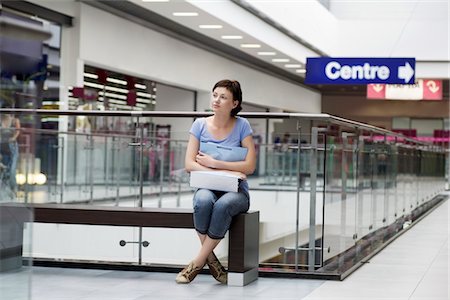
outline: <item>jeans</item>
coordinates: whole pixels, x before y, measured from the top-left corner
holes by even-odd
[[[15,191],[17,190],[16,173],[17,169],[17,165],[19,153],[18,143],[16,142],[10,142],[9,144],[12,158],[11,156],[10,175],[10,185],[12,190]]]
[[[12,191],[17,191],[16,174],[17,164],[19,151],[18,150],[18,146],[17,142],[10,142],[8,146],[9,151],[5,151],[2,155],[2,163],[6,166],[8,171],[9,171],[9,184]]]
[[[194,212],[194,228],[201,234],[206,234],[213,239],[223,239],[230,226],[233,217],[241,213],[248,211],[250,203],[248,194],[244,192],[227,192],[213,191],[205,189],[198,189],[195,193],[193,198]]]

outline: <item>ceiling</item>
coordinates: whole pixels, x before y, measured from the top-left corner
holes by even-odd
[[[284,53],[282,49],[271,46],[247,32],[246,28],[240,28],[198,7],[199,1],[187,1],[173,0],[169,1],[155,0],[127,0],[147,10],[150,10],[164,17],[201,34],[251,56],[257,59],[270,64],[275,67],[288,72],[297,77],[302,83],[305,75],[305,62]],[[246,22],[250,22],[260,21],[256,15]],[[190,13],[194,15],[181,16],[177,13]],[[230,1],[228,5],[237,6]]]
[[[279,70],[285,74],[289,72],[289,79],[294,81],[298,84],[304,84],[305,70],[305,58],[286,54],[280,42],[280,47],[270,45],[264,41],[261,35],[255,38],[255,32],[251,32],[251,27],[261,26],[261,28],[267,29],[267,25],[278,34],[295,42],[296,46],[302,47],[308,51],[308,56],[323,56],[327,55],[301,39],[293,33],[251,6],[252,1],[232,0],[228,1],[170,0],[127,0],[137,7],[153,12],[209,39],[216,41],[216,47],[221,45],[233,48],[238,53],[242,53],[256,61],[263,61],[262,69],[267,70],[267,66]],[[330,1],[330,12],[338,18],[346,19],[355,18],[355,11],[359,11],[359,17],[364,17],[381,20],[392,19],[408,19],[413,14],[418,14],[423,17],[428,15],[429,11],[425,12],[420,1],[398,1],[394,3],[384,0],[380,0],[383,5],[375,1],[362,3],[357,3],[357,9],[354,1]],[[333,85],[308,85],[308,87],[319,91],[325,95],[366,96],[366,85],[351,86]],[[247,26],[238,26],[239,22],[232,22],[233,18],[225,17],[234,12],[232,6],[244,14]],[[213,14],[208,7],[222,5],[223,10],[218,16]],[[445,95],[448,99],[448,80],[444,80]],[[238,39],[225,39],[224,36],[241,37]],[[284,5],[289,5],[288,1],[282,1]],[[234,15],[235,20],[240,19]],[[263,22],[265,26],[257,22]]]

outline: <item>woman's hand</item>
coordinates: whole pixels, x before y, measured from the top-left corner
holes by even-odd
[[[196,156],[196,162],[203,166],[210,168],[215,168],[215,166],[216,160],[212,157],[209,155],[199,151],[197,155]]]
[[[244,180],[248,179],[247,178],[246,174],[242,173],[243,172],[233,171],[229,171],[227,170],[226,172],[239,177],[240,178]]]

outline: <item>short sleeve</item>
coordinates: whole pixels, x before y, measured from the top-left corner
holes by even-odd
[[[203,120],[205,118],[197,118],[193,123],[189,132],[191,134],[199,140],[200,140],[201,136],[202,128],[204,123]]]
[[[250,124],[247,119],[243,118],[241,118],[242,122],[242,124],[240,132],[240,139],[241,141],[248,136],[253,134],[252,128],[251,128]]]

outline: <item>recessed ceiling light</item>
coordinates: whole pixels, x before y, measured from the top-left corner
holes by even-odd
[[[204,29],[220,29],[224,27],[221,25],[199,25],[199,28]]]
[[[303,67],[299,64],[285,64],[285,67],[288,68],[300,68]]]
[[[262,46],[258,44],[241,44],[241,47],[244,48],[259,48]]]
[[[256,54],[263,56],[272,56],[276,55],[276,52],[259,52]]]
[[[176,12],[172,13],[173,15],[174,16],[183,16],[185,17],[198,16],[198,13],[196,12]]]
[[[272,62],[289,62],[290,60],[286,58],[276,58],[272,59]]]
[[[224,35],[220,37],[223,39],[242,39],[243,37],[239,35]]]
[[[306,69],[297,69],[296,72],[299,73],[306,73]]]

